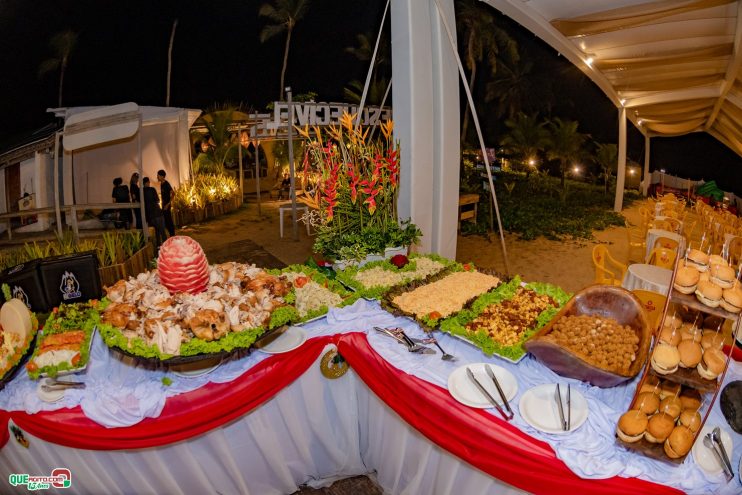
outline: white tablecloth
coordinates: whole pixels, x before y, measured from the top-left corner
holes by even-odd
[[[651,252],[654,247],[655,241],[660,237],[666,237],[676,241],[679,243],[679,252],[684,253],[684,238],[680,235],[676,233],[660,229],[648,229],[646,237],[646,250],[645,261],[648,261]]]
[[[628,290],[643,289],[667,295],[672,275],[671,270],[647,264],[633,264],[629,266],[621,286]]]

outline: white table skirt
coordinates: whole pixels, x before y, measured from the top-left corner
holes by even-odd
[[[296,381],[259,408],[223,427],[189,440],[158,448],[123,451],[100,451],[80,450],[49,443],[26,433],[31,448],[25,449],[11,438],[0,454],[0,472],[4,474],[2,493],[29,493],[24,486],[11,489],[7,482],[8,473],[49,474],[55,467],[68,467],[72,474],[72,490],[45,490],[44,493],[168,495],[185,494],[260,495],[292,493],[301,485],[325,486],[340,478],[369,473],[388,494],[520,494],[524,492],[505,484],[455,457],[431,442],[410,426],[371,392],[352,370],[338,380],[328,380],[320,374],[318,360]]]
[[[684,252],[684,238],[680,235],[676,233],[660,229],[650,229],[647,231],[646,242],[646,248],[645,261],[648,261],[651,252],[654,247],[655,242],[657,238],[662,237],[666,237],[675,240],[679,243],[679,252]]]
[[[667,269],[647,264],[633,264],[629,266],[621,286],[628,290],[643,289],[667,295],[672,275],[672,271]]]

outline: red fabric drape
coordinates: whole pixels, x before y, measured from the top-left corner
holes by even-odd
[[[648,494],[656,495],[683,493],[674,489],[642,480],[616,477],[602,480],[587,480],[577,477],[556,455],[549,445],[524,433],[516,427],[485,411],[460,405],[445,389],[400,371],[392,366],[371,348],[364,334],[353,333],[343,335],[338,344],[339,352],[375,394],[413,427],[437,445],[494,477],[521,489],[537,494],[572,495],[576,493],[631,495]]]
[[[270,399],[304,373],[317,358],[326,344],[332,341],[332,337],[321,337],[310,340],[294,352],[272,356],[262,361],[232,382],[224,383],[210,383],[196,390],[172,397],[167,402],[158,418],[148,418],[137,424],[126,428],[107,428],[92,421],[85,416],[80,407],[29,414],[22,412],[10,412],[10,418],[22,429],[46,441],[79,449],[101,450],[135,449],[161,446],[194,437],[218,427],[249,412]]]
[[[359,376],[373,392],[405,421],[437,445],[492,476],[521,489],[534,493],[570,495],[574,493],[652,495],[677,494],[682,492],[668,487],[641,480],[616,477],[602,480],[587,480],[577,477],[555,454],[549,445],[526,434],[514,426],[487,412],[464,406],[455,401],[445,389],[397,370],[372,349],[364,333],[351,333],[311,339],[296,351],[269,357],[232,382],[220,384],[211,383],[197,390],[170,398],[159,417],[147,419],[136,425],[125,428],[105,428],[87,419],[79,408],[32,414],[0,411],[0,421],[6,438],[0,437],[0,447],[8,440],[7,421],[9,417],[24,430],[46,441],[80,449],[99,450],[133,449],[162,446],[205,433],[249,412],[271,398],[305,372],[328,342],[336,342],[340,352]]]

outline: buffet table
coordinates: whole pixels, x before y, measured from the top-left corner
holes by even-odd
[[[271,356],[258,352],[231,359],[207,375],[185,379],[164,369],[141,367],[109,351],[99,340],[94,345],[84,391],[69,391],[61,402],[51,404],[38,401],[34,385],[23,372],[0,393],[1,431],[0,469],[5,477],[2,493],[26,493],[26,488],[7,486],[7,473],[46,475],[55,467],[68,467],[72,474],[72,493],[204,493],[243,494],[291,493],[301,484],[324,485],[343,477],[370,472],[386,493],[626,493],[739,493],[739,482],[703,472],[689,455],[682,467],[652,460],[618,447],[614,441],[615,423],[632,398],[635,382],[604,390],[558,376],[529,356],[517,365],[483,355],[480,350],[445,335],[440,336],[441,346],[459,359],[455,362],[441,360],[439,355],[413,355],[390,338],[369,330],[376,326],[402,326],[410,336],[423,337],[417,324],[382,311],[377,302],[360,300],[350,307],[331,310],[327,317],[304,326],[310,338],[295,351]],[[512,404],[517,414],[509,424],[487,410],[473,409],[456,402],[445,388],[449,374],[461,365],[484,361],[504,367],[515,375],[520,389]],[[529,426],[518,413],[518,398],[534,385],[567,381],[588,400],[589,415],[585,424],[569,435],[543,433]],[[336,347],[352,369],[339,379],[329,380],[319,373],[318,361],[326,351]],[[15,440],[9,426],[18,426],[29,443],[27,449]],[[734,434],[733,463],[742,454],[742,436]],[[742,379],[742,367],[734,363],[726,380]],[[726,425],[716,405],[708,424]]]

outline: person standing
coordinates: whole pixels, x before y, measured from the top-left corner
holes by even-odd
[[[128,203],[130,197],[129,188],[123,184],[122,178],[118,177],[113,180],[114,187],[112,191],[112,198],[115,203]],[[130,228],[132,217],[130,209],[116,209],[116,215],[118,218],[117,227],[122,227],[128,230]]]
[[[161,244],[165,241],[166,237],[163,214],[160,204],[160,199],[155,188],[150,186],[150,181],[148,177],[143,178],[143,195],[145,206],[145,217],[148,225],[152,225],[155,231],[155,248],[158,249]]]
[[[172,208],[173,190],[169,182],[165,179],[166,175],[165,171],[161,169],[157,174],[157,179],[160,184],[160,196],[162,200],[162,209],[165,228],[166,228],[170,236],[175,236],[175,228],[172,216]]]
[[[139,174],[136,172],[131,175],[129,189],[132,203],[139,203],[141,198],[140,194],[139,179]],[[135,225],[136,229],[142,229],[141,214],[141,208],[137,206],[134,210]]]

